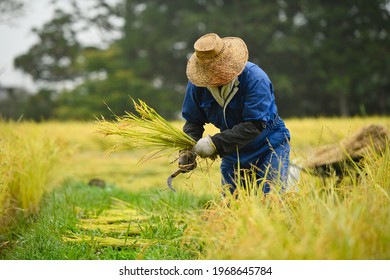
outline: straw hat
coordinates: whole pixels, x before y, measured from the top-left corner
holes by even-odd
[[[230,37],[220,38],[216,33],[210,33],[201,37],[195,42],[194,47],[195,51],[190,58],[188,62],[186,71],[188,79],[194,84],[201,87],[212,86],[219,86],[227,84],[242,72],[248,60],[248,52],[247,47],[244,41],[237,37]]]

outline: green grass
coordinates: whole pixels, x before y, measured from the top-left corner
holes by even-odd
[[[0,255],[1,259],[29,260],[120,259],[197,259],[199,254],[197,241],[183,242],[183,234],[187,227],[186,217],[201,209],[209,198],[205,197],[198,198],[184,193],[177,195],[167,192],[150,191],[137,193],[130,193],[112,186],[103,189],[86,185],[79,182],[68,182],[65,186],[52,192],[44,197],[39,214],[26,218],[20,218],[20,222],[8,234],[1,236],[2,240],[12,240],[4,244]],[[115,208],[120,213],[130,209],[135,209],[138,220],[133,221],[131,217],[124,215],[116,220],[111,216]],[[111,231],[105,231],[105,226],[88,228],[92,227],[86,222],[82,228],[80,221],[88,221],[88,219],[94,221],[92,225],[102,219],[102,225],[111,225]],[[137,227],[136,234],[126,236],[126,228]],[[77,242],[71,240],[76,238],[82,239]],[[111,217],[111,221],[105,221],[107,217]],[[103,215],[107,212],[111,215]]]

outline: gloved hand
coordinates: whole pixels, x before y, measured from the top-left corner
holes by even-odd
[[[178,165],[179,169],[184,173],[186,173],[196,168],[197,167],[196,158],[196,154],[190,150],[182,150],[179,152]]]
[[[201,157],[204,158],[210,157],[216,154],[217,151],[215,146],[210,136],[208,135],[199,140],[193,148],[192,151],[194,152]]]

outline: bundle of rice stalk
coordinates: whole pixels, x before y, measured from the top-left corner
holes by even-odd
[[[146,148],[152,149],[152,152],[141,160],[142,161],[158,157],[164,154],[170,153],[184,149],[191,149],[196,143],[192,138],[181,130],[170,123],[158,114],[153,108],[149,107],[146,103],[141,100],[136,101],[132,99],[135,110],[139,115],[127,112],[126,112],[124,116],[116,116],[116,120],[112,122],[104,120],[106,119],[99,120],[98,132],[107,135],[116,135],[121,137],[121,141],[110,149],[114,151],[123,149]]]
[[[307,168],[315,168],[342,162],[347,160],[358,161],[364,157],[364,156],[373,151],[378,152],[383,152],[390,141],[390,131],[385,126],[372,124],[360,129],[350,136],[340,141],[339,143],[322,146],[316,151],[314,151],[308,159],[307,164]]]

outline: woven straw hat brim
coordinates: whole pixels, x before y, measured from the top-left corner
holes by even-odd
[[[219,57],[208,60],[199,60],[195,52],[193,53],[188,62],[186,71],[188,79],[195,85],[201,87],[225,85],[232,80],[242,72],[248,60],[248,52],[247,47],[244,41],[237,37],[226,37],[222,39],[224,43],[224,50]]]

